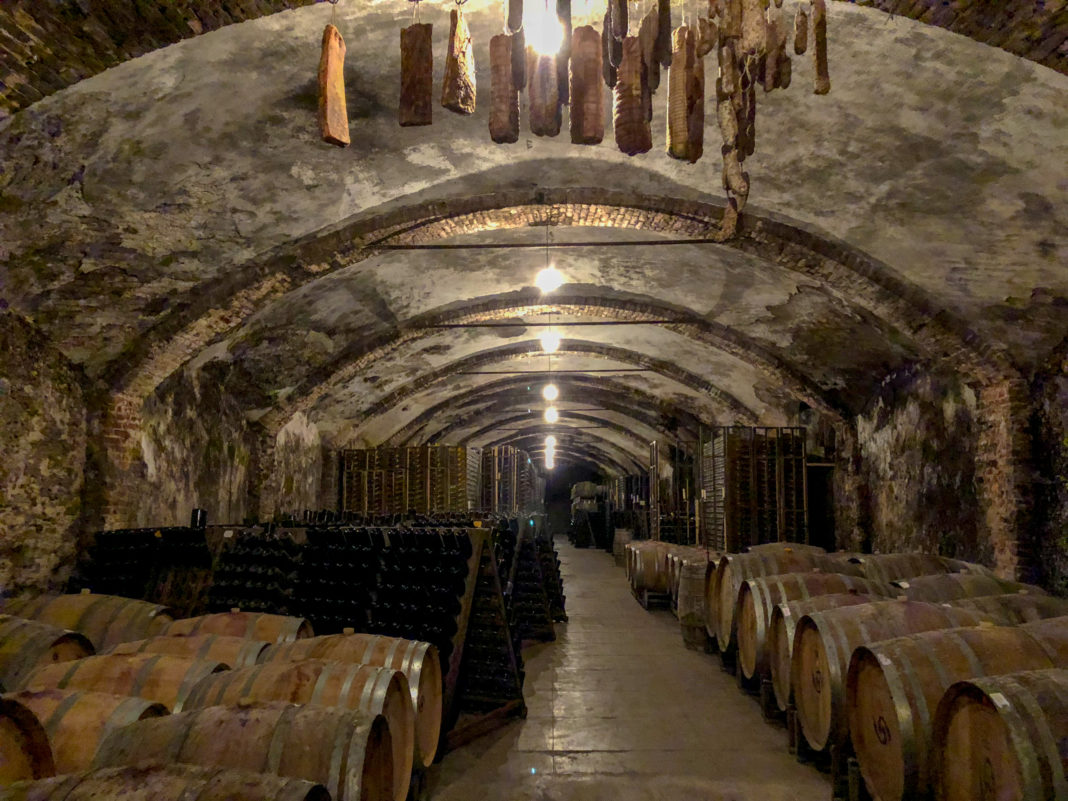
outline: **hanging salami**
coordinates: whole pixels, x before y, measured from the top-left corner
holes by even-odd
[[[344,81],[344,59],[346,50],[344,41],[336,27],[332,25],[327,25],[323,34],[320,63],[318,73],[319,95],[319,121],[322,140],[328,143],[343,147],[348,146],[350,141]]]
[[[657,0],[658,23],[657,28],[658,35],[657,40],[657,51],[661,66],[666,69],[672,65],[672,43],[671,36],[672,30],[671,7],[670,0]]]
[[[604,93],[602,85],[602,45],[600,33],[591,26],[581,26],[573,31],[570,70],[570,131],[572,144],[598,145],[604,138]]]
[[[658,30],[659,18],[656,9],[651,7],[649,11],[641,20],[638,37],[641,45],[642,61],[646,71],[646,81],[650,93],[656,91],[660,83],[660,63],[658,51]]]
[[[572,23],[571,0],[556,0],[556,13],[563,29],[563,39],[557,54],[558,88],[559,102],[564,105],[569,104],[569,64],[572,48]]]
[[[461,10],[455,7],[450,13],[450,30],[449,43],[442,88],[441,105],[447,109],[465,115],[474,113],[476,100],[476,78],[472,39],[471,34]]]
[[[742,34],[742,0],[725,0],[723,7],[722,22],[720,29],[720,34],[721,38],[740,38]]]
[[[798,55],[802,55],[807,51],[808,37],[808,17],[807,12],[803,6],[798,6],[795,17],[794,34],[794,52]]]
[[[523,23],[524,5],[523,0],[507,0],[507,31],[513,34],[517,33],[522,29]]]
[[[766,40],[766,22],[764,10],[764,0],[741,0],[742,14],[742,20],[741,49],[744,54],[758,55],[766,52],[767,47]]]
[[[514,85],[517,91],[522,92],[526,87],[526,60],[525,33],[521,28],[519,31],[512,33],[510,38],[512,50],[512,75]]]
[[[399,122],[401,126],[413,126],[428,125],[432,124],[433,104],[433,74],[432,25],[427,23],[410,25],[401,30],[400,44],[401,48],[401,86],[399,108]]]
[[[825,0],[812,0],[812,22],[814,42],[814,58],[815,74],[814,93],[820,95],[830,93],[830,83],[827,52],[827,12]]]
[[[515,143],[519,138],[519,94],[515,87],[512,71],[512,35],[503,33],[492,37],[490,41],[491,97],[489,120],[489,130],[492,141],[499,143]]]
[[[671,157],[693,163],[699,159],[703,152],[704,90],[704,62],[696,56],[696,37],[694,29],[688,26],[681,26],[673,32],[673,49],[672,64],[669,74],[668,105],[667,152]]]
[[[629,25],[629,13],[627,0],[608,0],[608,7],[612,25],[612,37],[621,42],[627,36]]]
[[[528,97],[531,132],[539,136],[555,136],[559,134],[562,122],[561,109],[558,97],[558,75],[555,55],[538,54],[528,45],[527,52]]]
[[[623,41],[623,53],[614,90],[614,107],[613,114],[616,144],[621,151],[631,156],[649,151],[652,145],[650,125],[643,102],[643,87],[640,43],[637,36],[628,36]]]
[[[611,22],[610,11],[606,11],[603,22],[602,31],[602,71],[604,81],[608,88],[614,88],[617,78],[617,69],[612,58],[613,52],[613,48],[616,43],[611,34]]]

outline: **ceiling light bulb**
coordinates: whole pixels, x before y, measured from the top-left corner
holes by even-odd
[[[548,3],[543,3],[536,0],[525,4],[523,26],[526,32],[526,44],[530,45],[540,55],[552,55],[559,52],[564,40],[564,30],[563,25],[556,13],[554,2],[551,9]]]
[[[544,399],[550,402],[555,401],[559,396],[559,391],[556,385],[549,383],[543,389],[542,394]]]
[[[546,449],[550,450],[554,449],[557,442],[556,438],[552,435],[548,435],[545,439],[545,445]]]
[[[552,264],[538,272],[535,281],[536,286],[540,289],[542,293],[550,293],[565,283],[564,276]]]
[[[553,353],[557,351],[561,343],[561,335],[556,331],[552,329],[548,329],[540,335],[540,340],[543,351],[547,353]]]
[[[552,424],[558,422],[559,418],[559,413],[555,407],[548,407],[545,411],[544,416],[545,422]]]

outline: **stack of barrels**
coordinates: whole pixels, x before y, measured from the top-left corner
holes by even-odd
[[[932,555],[827,553],[816,547],[783,543],[755,547],[744,553],[723,555],[704,573],[705,632],[744,688],[760,691],[766,715],[784,714],[798,748],[832,755],[837,768],[852,754],[869,795],[876,801],[1002,799],[1068,799],[1068,679],[1068,600],[1051,597],[1038,587],[999,578],[983,566]],[[661,544],[633,543],[627,563],[631,582],[668,582],[671,572],[649,579],[656,555],[672,548]],[[692,593],[692,582],[680,579],[679,604]]]
[[[432,644],[352,632],[316,638],[304,619],[237,611],[175,621],[166,608],[133,599],[86,594],[7,602],[0,619],[0,775],[5,799],[90,799],[121,795],[136,787],[156,799],[198,798],[207,801],[271,798],[329,801],[405,801],[413,774],[428,767],[436,755],[442,720],[442,678],[439,655]]]

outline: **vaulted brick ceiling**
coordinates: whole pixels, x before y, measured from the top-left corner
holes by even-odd
[[[886,374],[912,363],[943,364],[978,382],[1037,364],[1068,332],[1068,77],[997,49],[910,20],[838,3],[831,8],[833,94],[813,97],[808,59],[796,59],[793,88],[760,97],[752,196],[741,236],[729,244],[656,245],[670,239],[700,239],[715,229],[722,201],[712,127],[704,159],[694,166],[673,162],[661,151],[665,88],[655,97],[655,151],[630,160],[611,146],[583,147],[526,135],[513,147],[490,144],[487,131],[488,38],[500,29],[500,4],[470,0],[480,84],[479,112],[465,119],[436,108],[433,128],[400,129],[396,124],[397,30],[409,20],[407,4],[349,2],[338,6],[339,27],[348,38],[347,84],[354,145],[341,151],[318,142],[315,117],[318,40],[330,6],[304,8],[228,27],[143,56],[38,101],[0,126],[3,296],[103,386],[143,401],[172,371],[206,366],[270,433],[301,410],[338,444],[437,440],[481,445],[542,435],[537,388],[548,362],[538,352],[536,324],[556,321],[566,341],[551,367],[561,372],[563,422],[577,449],[612,471],[634,467],[650,437],[692,437],[699,422],[785,424],[802,402],[835,416],[857,413]],[[551,254],[568,283],[547,299],[531,286],[545,255],[539,248],[485,248],[543,243],[547,225],[553,241],[586,243]],[[447,4],[425,2],[421,14],[435,22],[437,70],[441,71]],[[479,247],[449,250],[390,250],[412,243]],[[572,325],[643,320],[672,320],[671,325]],[[601,245],[638,240],[651,243],[626,248]],[[446,328],[460,323],[494,323],[496,327]]]

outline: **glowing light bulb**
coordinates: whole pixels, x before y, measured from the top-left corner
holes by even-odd
[[[559,418],[559,414],[556,408],[551,406],[546,409],[544,414],[544,418],[546,422],[552,424],[558,422]]]
[[[538,272],[535,281],[536,286],[540,289],[542,293],[550,293],[564,284],[565,280],[563,274],[558,271],[553,264]]]
[[[550,470],[554,469],[555,465],[555,459],[552,453],[547,453],[545,457],[545,465],[546,469]]]
[[[547,353],[553,353],[557,351],[561,343],[562,339],[561,335],[556,331],[552,329],[548,329],[540,335],[540,340],[543,351]]]
[[[547,384],[543,389],[542,394],[544,399],[550,402],[555,401],[559,396],[559,391],[555,384]]]
[[[525,3],[523,21],[523,27],[526,33],[526,44],[532,46],[538,55],[552,55],[558,53],[563,43],[564,37],[564,28],[555,11],[555,2],[551,10],[548,3],[535,1]]]
[[[546,449],[550,451],[554,449],[557,443],[556,438],[552,435],[548,435],[545,439],[545,445]]]

